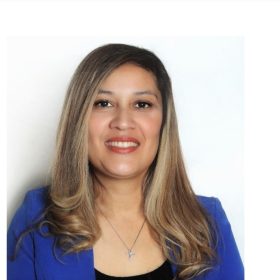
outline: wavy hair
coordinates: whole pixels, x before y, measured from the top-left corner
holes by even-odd
[[[166,257],[178,266],[180,279],[189,279],[211,268],[215,259],[215,230],[211,220],[198,201],[193,191],[186,172],[181,151],[171,83],[168,73],[159,58],[149,50],[124,44],[108,44],[95,49],[85,57],[76,70],[70,82],[66,96],[58,129],[56,150],[48,199],[49,201],[42,224],[48,223],[50,233],[56,237],[57,243],[66,253],[79,251],[91,248],[100,236],[100,228],[97,222],[97,210],[95,204],[97,192],[94,186],[95,179],[94,170],[89,161],[88,154],[88,121],[99,86],[110,73],[119,66],[126,63],[132,63],[141,67],[153,74],[162,97],[163,107],[163,119],[159,147],[156,157],[149,169],[143,186],[144,212],[148,223],[158,235],[158,240]]]

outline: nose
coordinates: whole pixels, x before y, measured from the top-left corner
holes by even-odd
[[[134,129],[135,127],[135,123],[133,117],[133,113],[131,112],[126,108],[127,109],[121,108],[119,108],[115,113],[114,117],[113,118],[110,123],[110,128],[114,129],[123,130]]]

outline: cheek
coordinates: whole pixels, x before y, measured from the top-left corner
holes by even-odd
[[[143,122],[142,125],[143,130],[146,137],[155,143],[158,142],[160,136],[160,132],[162,120],[161,116],[155,116],[155,117],[147,119],[147,121]]]
[[[90,120],[88,130],[88,155],[89,159],[93,166],[97,165],[98,163],[97,159],[99,158],[99,154],[102,149],[101,150],[102,143],[100,140],[101,136],[104,131],[104,118],[103,120],[100,118],[96,117],[92,117]]]
[[[106,126],[104,118],[92,117],[89,123],[89,143],[90,145],[95,143],[97,140],[102,134],[103,131],[104,133],[104,127]]]

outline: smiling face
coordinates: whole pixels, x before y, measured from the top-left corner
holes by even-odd
[[[95,174],[118,179],[139,178],[144,176],[155,157],[158,149],[162,119],[162,104],[161,95],[156,85],[156,81],[153,74],[138,66],[127,63],[116,68],[104,81],[99,87],[98,94],[95,100],[89,123],[89,158],[95,170]]]

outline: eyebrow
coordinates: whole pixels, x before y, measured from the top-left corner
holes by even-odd
[[[133,92],[133,94],[138,95],[152,95],[156,97],[157,99],[158,97],[158,95],[157,94],[153,92],[148,90],[143,90],[145,91],[139,91]],[[115,93],[112,91],[101,89],[99,89],[98,92],[98,94],[107,94],[111,95]]]

